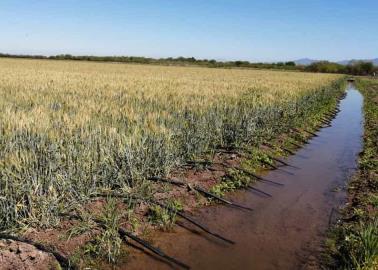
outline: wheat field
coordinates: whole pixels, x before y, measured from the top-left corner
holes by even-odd
[[[336,95],[341,76],[337,75],[238,69],[214,69],[194,67],[181,67],[64,61],[0,59],[0,228],[5,229],[28,224],[39,226],[51,226],[59,221],[58,214],[86,200],[91,194],[103,189],[121,189],[128,192],[139,192],[148,188],[147,176],[167,175],[177,166],[216,148],[255,144],[281,133],[291,126],[302,123],[318,109],[320,105]]]

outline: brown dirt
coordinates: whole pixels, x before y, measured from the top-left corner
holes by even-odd
[[[38,270],[55,269],[59,269],[59,264],[52,255],[41,251],[31,245],[24,243],[11,240],[0,240],[0,268],[3,270]]]
[[[76,248],[83,245],[93,237],[96,233],[96,231],[92,231],[91,234],[87,233],[68,239],[69,229],[73,227],[77,222],[73,221],[62,221],[58,227],[51,229],[39,229],[39,230],[31,228],[25,232],[24,237],[33,241],[43,243],[47,245],[55,247],[57,250],[67,257],[72,255]]]

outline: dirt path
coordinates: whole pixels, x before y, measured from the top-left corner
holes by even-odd
[[[283,167],[279,170],[269,172],[265,177],[284,184],[284,186],[279,186],[263,183],[259,183],[256,187],[274,195],[270,198],[244,191],[238,192],[231,196],[233,200],[240,202],[255,209],[252,213],[222,206],[207,207],[198,211],[196,218],[214,230],[235,241],[235,245],[224,244],[199,232],[193,233],[185,228],[177,226],[172,233],[160,233],[154,236],[154,244],[188,264],[195,269],[314,269],[313,263],[317,260],[314,255],[319,249],[322,239],[331,219],[335,217],[333,209],[337,207],[345,197],[344,185],[349,176],[356,167],[356,158],[361,149],[362,123],[362,96],[349,84],[348,96],[340,103],[341,111],[332,122],[332,126],[324,129],[294,156],[288,159],[289,163],[296,167]],[[133,252],[128,263],[123,269],[171,269],[175,266],[163,263],[141,252]],[[185,226],[191,227],[183,222]]]

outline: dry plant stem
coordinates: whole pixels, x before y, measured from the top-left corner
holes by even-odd
[[[251,186],[246,187],[251,190],[253,190],[257,192],[265,195],[269,197],[272,197],[272,195],[259,189],[255,188]]]
[[[270,155],[266,153],[264,154],[271,159],[284,165],[294,167],[289,164],[281,160]],[[244,156],[246,155],[241,152],[229,150],[217,150],[223,153],[234,154],[236,154],[240,156]],[[271,164],[263,160],[260,160],[260,162],[264,164],[273,168],[274,169],[279,169],[278,167],[273,164]],[[241,151],[244,151],[250,153],[248,154],[253,154],[251,151],[246,148],[240,148]],[[307,143],[307,142],[303,140],[303,143]],[[191,160],[190,162],[192,162]],[[210,163],[209,165],[211,165]]]
[[[338,113],[334,113],[330,114],[325,114],[325,116],[327,120],[331,120],[334,119],[337,114]]]
[[[262,177],[255,174],[251,172],[245,170],[241,168],[237,168],[239,169],[248,175],[252,176],[258,180],[259,181],[265,182],[280,186],[284,186],[284,184],[273,181],[263,178]]]
[[[122,228],[119,228],[118,231],[120,235],[123,239],[129,238],[133,240],[144,247],[163,258],[180,266],[185,269],[190,269],[190,267],[186,264],[164,253],[164,252],[157,248],[151,245],[151,244],[144,240],[129,232]],[[102,227],[107,227],[99,220],[93,220],[97,223]]]
[[[282,150],[292,155],[294,155],[296,154],[292,151],[286,148],[282,147],[280,147]],[[275,148],[274,146],[270,144],[265,142],[264,144],[263,142],[264,145],[272,149],[276,149]]]
[[[305,129],[303,129],[303,131],[315,137],[317,137],[319,136],[315,133]]]
[[[197,191],[201,194],[206,197],[212,198],[231,206],[242,209],[250,211],[253,211],[253,209],[230,201],[220,197],[203,189],[203,188],[196,186],[189,185],[183,182],[172,179],[168,179],[159,177],[149,177],[148,180],[155,181],[159,181],[183,187],[187,187],[190,189],[192,189]]]
[[[282,147],[281,148],[281,149],[288,153],[292,155],[294,155],[296,154],[292,151],[286,148]]]
[[[216,164],[221,164],[226,167],[228,168],[232,168],[243,172],[244,173],[253,177],[260,181],[267,182],[277,185],[284,186],[284,184],[269,180],[255,174],[249,171],[237,166],[230,166],[224,163],[213,163]]]
[[[147,249],[159,256],[185,269],[190,269],[190,267],[186,264],[166,254],[158,248],[155,247],[146,241],[142,239],[130,232],[120,227],[119,226],[118,231],[118,232],[122,239],[125,241],[129,238],[133,240]],[[106,226],[103,221],[99,220],[100,219],[93,218],[92,220],[100,227],[106,230]],[[78,215],[68,214],[64,214],[70,218],[75,219],[82,220],[82,218]]]
[[[278,170],[279,168],[274,165],[267,162],[263,160],[260,160],[260,162],[274,169]]]
[[[128,198],[158,205],[163,208],[164,208],[173,213],[174,213],[198,227],[211,235],[224,241],[231,244],[235,244],[235,242],[224,237],[218,234],[213,232],[208,228],[204,225],[200,223],[184,213],[183,211],[179,211],[172,208],[164,204],[152,199],[145,199],[138,197],[127,195],[114,193],[110,193],[108,194],[96,194],[92,197],[111,197],[124,198]]]
[[[286,162],[280,159],[274,157],[268,154],[267,155],[268,157],[273,160],[282,164],[286,166],[297,168],[297,167],[294,166],[289,164]]]
[[[304,139],[296,137],[293,138],[293,139],[303,144],[309,144],[307,143],[309,142]]]
[[[209,234],[226,242],[231,244],[235,244],[235,242],[224,237],[216,233],[212,232],[205,226],[199,223],[192,218],[188,216],[182,212],[181,211],[177,211],[168,206],[156,201],[154,201],[152,202],[170,211],[175,213],[179,216],[188,221],[194,225],[198,227]]]
[[[301,148],[302,146],[293,142],[288,141],[288,143],[298,148]]]
[[[322,123],[329,124],[333,121],[331,120],[324,119],[323,118]]]
[[[330,121],[321,121],[322,124],[327,125],[331,125],[332,124],[332,120],[328,120]]]
[[[214,165],[220,165],[226,168],[239,170],[240,171],[255,178],[259,181],[268,182],[277,185],[284,186],[284,184],[269,180],[255,174],[240,167],[236,166],[231,166],[223,162],[222,163],[216,162],[213,163],[209,161],[189,161],[190,164],[196,164],[206,165],[208,166],[213,164]]]
[[[199,187],[195,187],[195,191],[196,190],[201,193],[207,197],[216,199],[217,200],[227,204],[234,207],[250,211],[253,211],[253,209],[249,207],[238,204],[225,199],[220,197],[205,190]]]

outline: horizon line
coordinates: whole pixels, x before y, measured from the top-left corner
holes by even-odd
[[[318,59],[309,57],[303,57],[295,59],[289,60],[277,60],[273,61],[265,60],[254,60],[238,59],[234,59],[210,58],[206,58],[191,56],[178,56],[158,57],[138,55],[133,55],[115,54],[111,55],[93,54],[79,54],[69,53],[47,54],[39,54],[31,53],[33,54],[23,53],[16,53],[0,52],[0,56],[19,57],[31,58],[36,57],[47,57],[45,58],[61,56],[86,57],[126,57],[131,58],[131,57],[157,60],[162,59],[164,60],[181,58],[190,59],[192,58],[196,60],[203,61],[207,60],[209,61],[214,60],[218,62],[233,62],[240,61],[252,63],[264,63],[268,64],[273,63],[277,63],[296,62],[302,60],[306,60],[318,62],[325,61],[336,63],[347,61],[368,61],[377,60],[378,57],[364,58],[345,58],[341,60]]]

